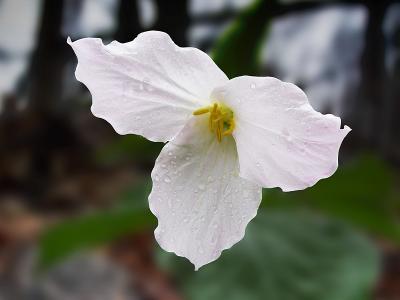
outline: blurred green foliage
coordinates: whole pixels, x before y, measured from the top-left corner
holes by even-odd
[[[106,165],[112,165],[128,161],[134,161],[138,163],[153,163],[156,158],[161,150],[164,144],[162,143],[157,143],[146,140],[144,137],[137,135],[125,135],[121,136],[118,136],[110,143],[98,149],[97,153],[95,153],[95,159],[98,163]]]
[[[317,211],[329,216],[354,224],[359,228],[387,238],[399,243],[399,224],[394,207],[399,204],[392,193],[394,185],[391,172],[384,163],[370,156],[358,159],[339,169],[333,177],[320,182],[314,187],[304,191],[284,193],[276,189],[270,190],[264,190],[264,197],[261,209],[267,211],[284,210],[289,212],[299,208]],[[147,206],[147,196],[150,190],[150,181],[145,181],[122,195],[117,208],[108,212],[100,212],[65,221],[49,229],[43,236],[40,242],[41,253],[40,258],[41,265],[48,266],[58,261],[62,258],[80,249],[111,241],[124,234],[145,228],[154,227],[155,221]]]
[[[245,75],[255,75],[259,74],[261,62],[260,55],[262,46],[268,30],[269,24],[271,20],[266,13],[266,7],[269,1],[260,0],[256,0],[240,14],[216,43],[211,53],[211,55],[216,63],[225,73],[230,78]]]
[[[205,266],[198,272],[193,272],[193,266],[185,260],[160,250],[159,263],[177,278],[188,298],[193,300],[202,299],[224,299],[319,300],[362,300],[371,299],[371,288],[376,279],[378,266],[377,253],[368,240],[344,224],[304,211],[289,211],[274,210],[269,212],[260,212],[248,227],[245,238],[231,249],[223,253],[217,261]]]
[[[344,220],[356,226],[369,232],[388,239],[400,244],[400,205],[398,192],[396,188],[394,175],[391,169],[381,160],[373,156],[365,155],[347,163],[345,166],[341,166],[333,176],[327,179],[321,181],[314,186],[303,191],[288,193],[284,193],[277,189],[265,189],[263,196],[263,206],[269,209],[273,207],[285,208],[302,207],[306,207],[320,211],[327,215]]]
[[[149,213],[146,199],[149,192],[149,185],[145,184],[141,184],[122,194],[120,204],[115,208],[109,211],[103,211],[97,212],[67,220],[51,227],[46,231],[42,235],[39,242],[39,269],[45,269],[59,262],[64,258],[78,251],[110,242],[126,234],[131,234],[149,228],[155,227],[155,217]]]

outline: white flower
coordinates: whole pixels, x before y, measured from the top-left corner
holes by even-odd
[[[152,31],[143,33],[131,42],[122,44],[115,41],[105,46],[100,39],[87,38],[72,42],[68,40],[79,59],[75,77],[87,86],[93,97],[92,111],[94,115],[109,122],[119,134],[139,134],[152,141],[167,142],[156,161],[152,174],[153,188],[149,198],[150,209],[158,219],[155,237],[162,248],[187,258],[198,268],[218,258],[223,250],[229,248],[243,238],[246,226],[256,214],[261,200],[262,187],[279,187],[284,191],[300,190],[313,185],[320,179],[331,176],[337,168],[339,147],[350,129],[347,125],[341,130],[341,118],[316,112],[310,105],[305,94],[296,86],[271,77],[259,77],[243,76],[229,80],[206,53],[194,48],[179,48],[166,33]]]

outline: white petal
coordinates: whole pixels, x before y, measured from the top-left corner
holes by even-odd
[[[240,167],[240,176],[255,182],[264,187],[279,187],[284,191],[300,190],[313,185],[319,180],[330,176],[336,171],[338,164],[338,154],[340,146],[344,138],[351,129],[346,126],[342,130],[340,118],[330,115],[324,115],[314,110],[310,105],[306,96],[301,89],[294,85],[271,77],[256,77],[245,76],[232,79],[225,86],[215,89],[212,98],[223,102],[233,110],[236,126],[233,135],[236,141]]]
[[[193,111],[200,106],[207,105],[210,94],[214,87],[224,83],[228,80],[224,73],[219,69],[208,55],[195,48],[181,48],[174,44],[168,35],[162,32],[150,31],[141,34],[130,43],[120,43],[115,41],[105,46],[99,38],[86,38],[72,42],[68,40],[78,58],[78,65],[76,71],[76,78],[86,85],[90,91],[93,99],[92,111],[94,115],[108,121],[118,133],[123,134],[133,133],[142,135],[153,141],[168,141],[179,132]]]
[[[229,248],[243,238],[247,224],[256,215],[261,199],[261,187],[239,177],[237,154],[233,138],[224,138],[222,142],[218,143],[215,137],[209,132],[206,117],[193,117],[177,137],[165,146],[157,160],[152,174],[153,184],[153,190],[149,197],[150,210],[158,217],[158,226],[155,232],[156,239],[162,248],[168,251],[187,258],[194,264],[196,269],[218,258],[223,250]]]

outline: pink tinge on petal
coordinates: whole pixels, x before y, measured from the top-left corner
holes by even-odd
[[[270,188],[279,187],[284,191],[291,191],[304,189],[313,185],[321,179],[331,176],[337,170],[339,149],[344,138],[351,130],[347,125],[341,130],[341,119],[332,115],[323,115],[312,108],[304,92],[296,86],[271,77],[260,77],[242,76],[230,80],[227,84],[215,89],[212,96],[215,99],[219,99],[233,110],[236,125],[233,135],[236,142],[239,159],[241,176],[262,186]]]
[[[261,200],[261,188],[257,185],[239,177],[237,155],[233,137],[225,138],[219,144],[214,135],[209,132],[207,125],[207,120],[201,117],[193,117],[177,137],[165,146],[157,159],[155,166],[152,172],[153,188],[149,198],[150,209],[158,220],[158,226],[155,232],[156,239],[163,249],[188,259],[194,264],[196,269],[217,259],[223,250],[229,248],[243,238],[247,224],[255,217]]]
[[[94,115],[109,122],[118,134],[139,134],[153,141],[167,141],[174,137],[183,127],[193,111],[197,108],[208,104],[209,96],[214,87],[225,83],[228,79],[207,54],[195,48],[183,48],[176,46],[166,32],[149,31],[141,34],[131,42],[121,43],[114,41],[105,46],[100,38],[85,38],[72,42],[68,37],[68,42],[73,49],[78,59],[76,78],[86,85],[92,95],[92,111]]]

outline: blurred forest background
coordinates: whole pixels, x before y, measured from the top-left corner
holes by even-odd
[[[400,300],[400,2],[392,0],[371,1],[355,0],[310,1],[296,0],[63,0],[0,0],[0,299],[78,299],[258,299],[281,300]],[[163,252],[154,241],[153,232],[156,223],[147,206],[147,197],[151,187],[150,174],[154,161],[163,145],[149,142],[138,136],[118,136],[107,123],[90,114],[91,95],[75,78],[76,57],[66,42],[66,38],[101,37],[106,41],[130,42],[139,32],[152,29],[166,31],[179,46],[195,46],[209,53],[228,76],[247,75],[274,76],[301,86],[307,93],[314,108],[325,113],[334,113],[353,129],[344,142],[340,155],[341,163],[337,174],[304,191],[284,193],[277,189],[265,190],[258,216],[250,223],[244,240],[222,255],[220,259],[196,272],[186,260]]]

